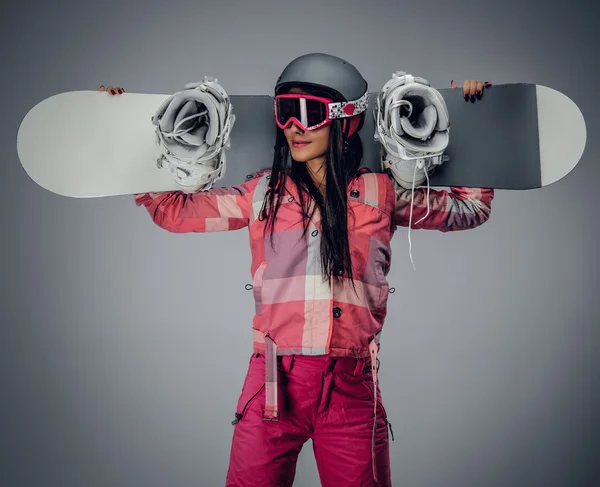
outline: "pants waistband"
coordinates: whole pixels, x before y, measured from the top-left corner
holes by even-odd
[[[356,358],[352,357],[344,357],[340,358],[324,356],[288,355],[276,356],[277,369],[289,374],[293,367],[300,367],[308,370],[313,369],[317,372],[349,373],[355,376],[370,373],[371,357]],[[256,357],[262,355],[258,352],[255,352]]]

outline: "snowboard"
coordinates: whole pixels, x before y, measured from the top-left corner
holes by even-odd
[[[179,190],[170,173],[156,164],[163,150],[157,144],[152,117],[158,108],[171,94],[124,93],[112,96],[105,92],[86,90],[60,93],[38,102],[26,115],[19,126],[17,138],[18,157],[28,176],[41,187],[60,195],[79,198],[102,197]],[[474,103],[465,100],[461,88],[438,89],[448,108],[450,122],[449,143],[445,153],[451,159],[435,169],[430,178],[430,186],[451,186],[478,187],[511,190],[526,190],[544,187],[561,180],[576,166],[583,154],[586,142],[586,124],[580,109],[569,97],[549,87],[525,83],[495,85],[486,88],[482,98]],[[214,183],[214,187],[239,185],[249,174],[271,167],[276,129],[273,100],[270,95],[230,95],[235,120],[226,154],[225,176]],[[363,165],[375,172],[381,172],[380,143],[374,139],[375,129],[373,110],[377,93],[370,93],[365,123],[360,133],[364,146]]]

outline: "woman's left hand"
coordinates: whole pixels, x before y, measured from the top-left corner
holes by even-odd
[[[469,101],[474,102],[475,98],[480,99],[482,98],[484,88],[492,86],[492,83],[488,81],[483,82],[478,80],[465,80],[463,83],[463,93],[465,101]],[[451,88],[457,88],[457,84],[452,79],[451,84]]]

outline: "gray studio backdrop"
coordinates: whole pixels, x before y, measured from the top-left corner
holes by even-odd
[[[394,485],[406,487],[591,487],[599,485],[599,358],[598,249],[599,117],[596,10],[585,1],[421,2],[371,0],[281,2],[250,1],[5,2],[1,8],[2,92],[1,147],[0,416],[0,484],[4,487],[210,487],[224,484],[232,435],[231,422],[251,352],[252,294],[243,288],[251,280],[247,232],[175,235],[159,229],[131,197],[80,200],[57,196],[35,185],[20,167],[15,149],[19,121],[38,101],[60,92],[116,84],[131,92],[170,93],[205,75],[217,76],[231,94],[268,94],[285,63],[304,52],[324,51],[347,58],[363,72],[375,91],[399,68],[425,77],[438,89],[468,78],[545,84],[566,93],[581,107],[588,126],[588,144],[581,163],[568,177],[551,187],[527,192],[497,191],[489,223],[473,231],[448,234],[423,231],[412,232],[416,273],[410,265],[406,228],[395,236],[388,319],[383,336],[380,373],[384,402],[396,436],[391,448]],[[320,485],[309,442],[300,455],[296,486]]]

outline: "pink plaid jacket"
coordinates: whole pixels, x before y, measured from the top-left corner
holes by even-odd
[[[155,224],[171,232],[210,232],[238,230],[248,226],[250,236],[252,260],[251,269],[255,307],[253,322],[255,352],[265,353],[265,336],[269,337],[276,345],[278,354],[329,355],[333,357],[368,357],[370,340],[379,336],[386,316],[389,287],[386,277],[390,268],[391,254],[390,242],[397,226],[408,226],[412,191],[399,187],[387,173],[374,173],[364,168],[348,187],[349,236],[356,293],[347,280],[340,284],[323,282],[320,262],[320,223],[318,210],[304,238],[297,188],[288,182],[287,193],[278,213],[272,249],[269,231],[264,235],[265,222],[258,220],[270,173],[269,169],[259,172],[239,186],[213,189],[189,195],[179,191],[135,195],[136,204],[146,208]],[[414,189],[413,228],[432,229],[444,232],[471,229],[484,223],[490,215],[493,190],[452,187],[450,192],[443,190],[429,190],[430,213],[421,223],[414,225],[427,211],[427,192],[425,188]]]

